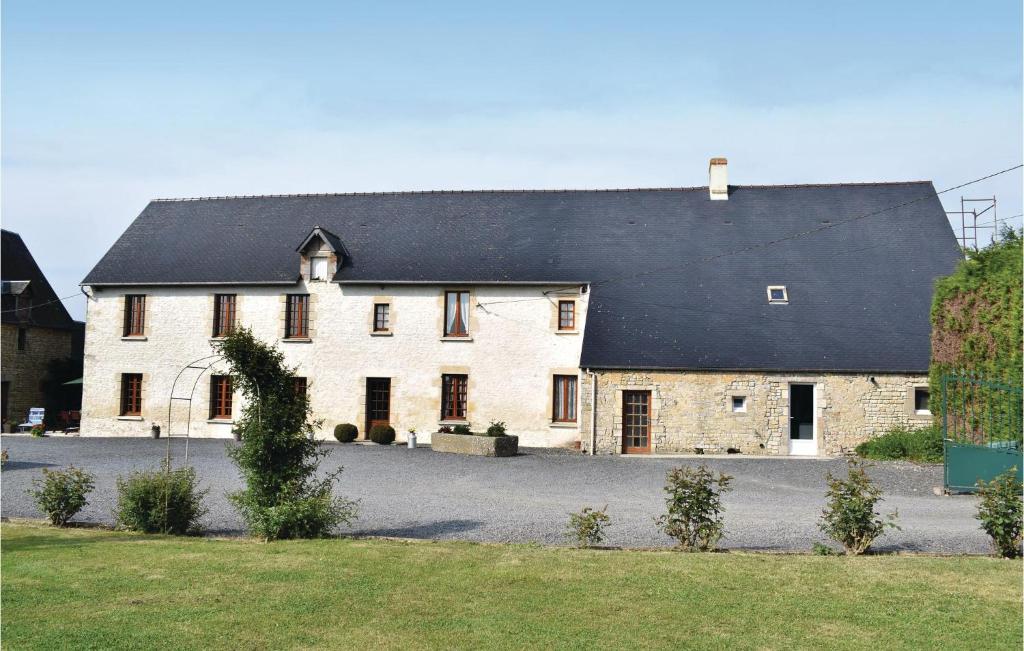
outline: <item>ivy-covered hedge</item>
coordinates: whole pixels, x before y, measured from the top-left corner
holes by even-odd
[[[1022,240],[1020,234],[1006,229],[999,241],[977,252],[969,251],[953,274],[937,281],[931,310],[932,344],[929,385],[932,414],[941,415],[942,401],[941,385],[943,374],[965,370],[975,373],[989,380],[1015,385],[1021,385],[1022,353],[1022,277]]]

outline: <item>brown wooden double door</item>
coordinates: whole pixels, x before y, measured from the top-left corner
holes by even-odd
[[[651,391],[623,391],[622,398],[622,453],[651,453]]]
[[[364,437],[368,437],[371,429],[377,425],[390,425],[390,415],[391,387],[390,378],[366,378],[366,405],[365,409],[366,419],[364,433]]]

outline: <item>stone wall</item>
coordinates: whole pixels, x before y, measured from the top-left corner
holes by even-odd
[[[818,454],[837,455],[850,452],[857,444],[897,426],[921,426],[930,423],[930,417],[913,414],[913,394],[915,387],[927,387],[927,375],[795,374],[777,373],[660,372],[597,371],[595,375],[597,382],[596,421],[596,451],[601,454],[616,454],[622,451],[622,391],[627,390],[650,390],[652,453],[694,453],[698,448],[709,454],[737,450],[746,454],[789,454],[789,384],[813,384],[815,400],[815,426]],[[591,444],[591,419],[594,385],[590,375],[583,374],[580,391],[582,449],[589,451]],[[746,398],[745,411],[735,413],[732,402],[734,396]]]
[[[24,422],[31,407],[44,407],[44,395],[40,386],[46,374],[48,362],[72,356],[72,331],[31,326],[26,327],[24,351],[18,349],[18,326],[4,323],[0,335],[0,346],[2,358],[2,381],[7,383],[7,412],[4,416],[7,422],[15,427]]]
[[[391,422],[402,441],[409,428],[416,428],[420,441],[427,443],[440,424],[441,373],[456,372],[469,375],[468,420],[474,430],[486,428],[491,420],[506,421],[509,433],[519,435],[520,444],[531,446],[571,445],[579,439],[578,426],[551,422],[551,375],[578,367],[588,294],[545,296],[544,290],[565,292],[565,288],[522,286],[452,286],[471,291],[470,337],[457,339],[443,337],[444,286],[350,285],[309,281],[286,287],[146,287],[93,289],[93,299],[88,300],[82,435],[147,436],[153,422],[167,430],[168,401],[175,376],[187,363],[213,354],[213,294],[236,293],[238,323],[252,328],[257,336],[278,346],[299,376],[306,376],[314,415],[324,421],[318,437],[330,438],[336,423],[354,423],[364,438],[366,378],[391,378]],[[209,420],[209,381],[206,373],[196,387],[189,436],[230,437],[232,423]],[[284,341],[284,294],[310,293],[310,340]],[[147,294],[145,337],[122,338],[124,294]],[[119,416],[121,374],[142,373],[142,416]],[[557,332],[557,298],[577,299],[577,331]],[[386,302],[391,305],[391,331],[372,332],[373,303]],[[184,434],[188,403],[176,402],[171,413],[172,435]],[[189,370],[184,373],[175,395],[188,395],[199,371]],[[224,365],[218,364],[209,372],[224,372]]]

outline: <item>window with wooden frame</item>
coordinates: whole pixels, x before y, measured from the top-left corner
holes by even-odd
[[[468,375],[444,374],[442,378],[442,399],[441,420],[465,420],[467,412],[467,395]]]
[[[576,408],[577,377],[572,375],[555,375],[553,387],[553,401],[552,420],[556,422],[577,422]]]
[[[226,375],[215,375],[211,377],[210,408],[210,419],[219,420],[228,420],[232,418],[233,385],[231,377]]]
[[[301,377],[297,376],[293,378],[293,385],[294,391],[297,396],[306,396],[307,394],[308,383],[306,377]]]
[[[214,322],[213,337],[225,337],[233,333],[235,328],[236,314],[236,294],[217,294],[214,298]]]
[[[445,291],[445,318],[444,337],[468,337],[469,309],[469,291]]]
[[[124,373],[121,377],[121,393],[120,416],[141,416],[141,396],[142,374],[132,373]]]
[[[575,301],[571,300],[560,300],[558,304],[559,315],[558,330],[575,330],[576,326],[575,321]]]
[[[146,295],[125,295],[124,313],[123,336],[127,337],[134,336],[143,336],[145,324],[145,309]]]
[[[388,332],[390,329],[390,304],[386,303],[374,303],[374,309],[373,332]]]
[[[309,338],[309,295],[307,294],[287,294],[286,311],[286,319],[285,338]]]

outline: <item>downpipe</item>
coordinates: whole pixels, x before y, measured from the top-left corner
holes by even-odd
[[[597,391],[597,376],[590,368],[585,371],[591,379],[592,389],[590,432],[590,443],[589,452],[590,456],[596,456],[596,405],[598,392]]]

